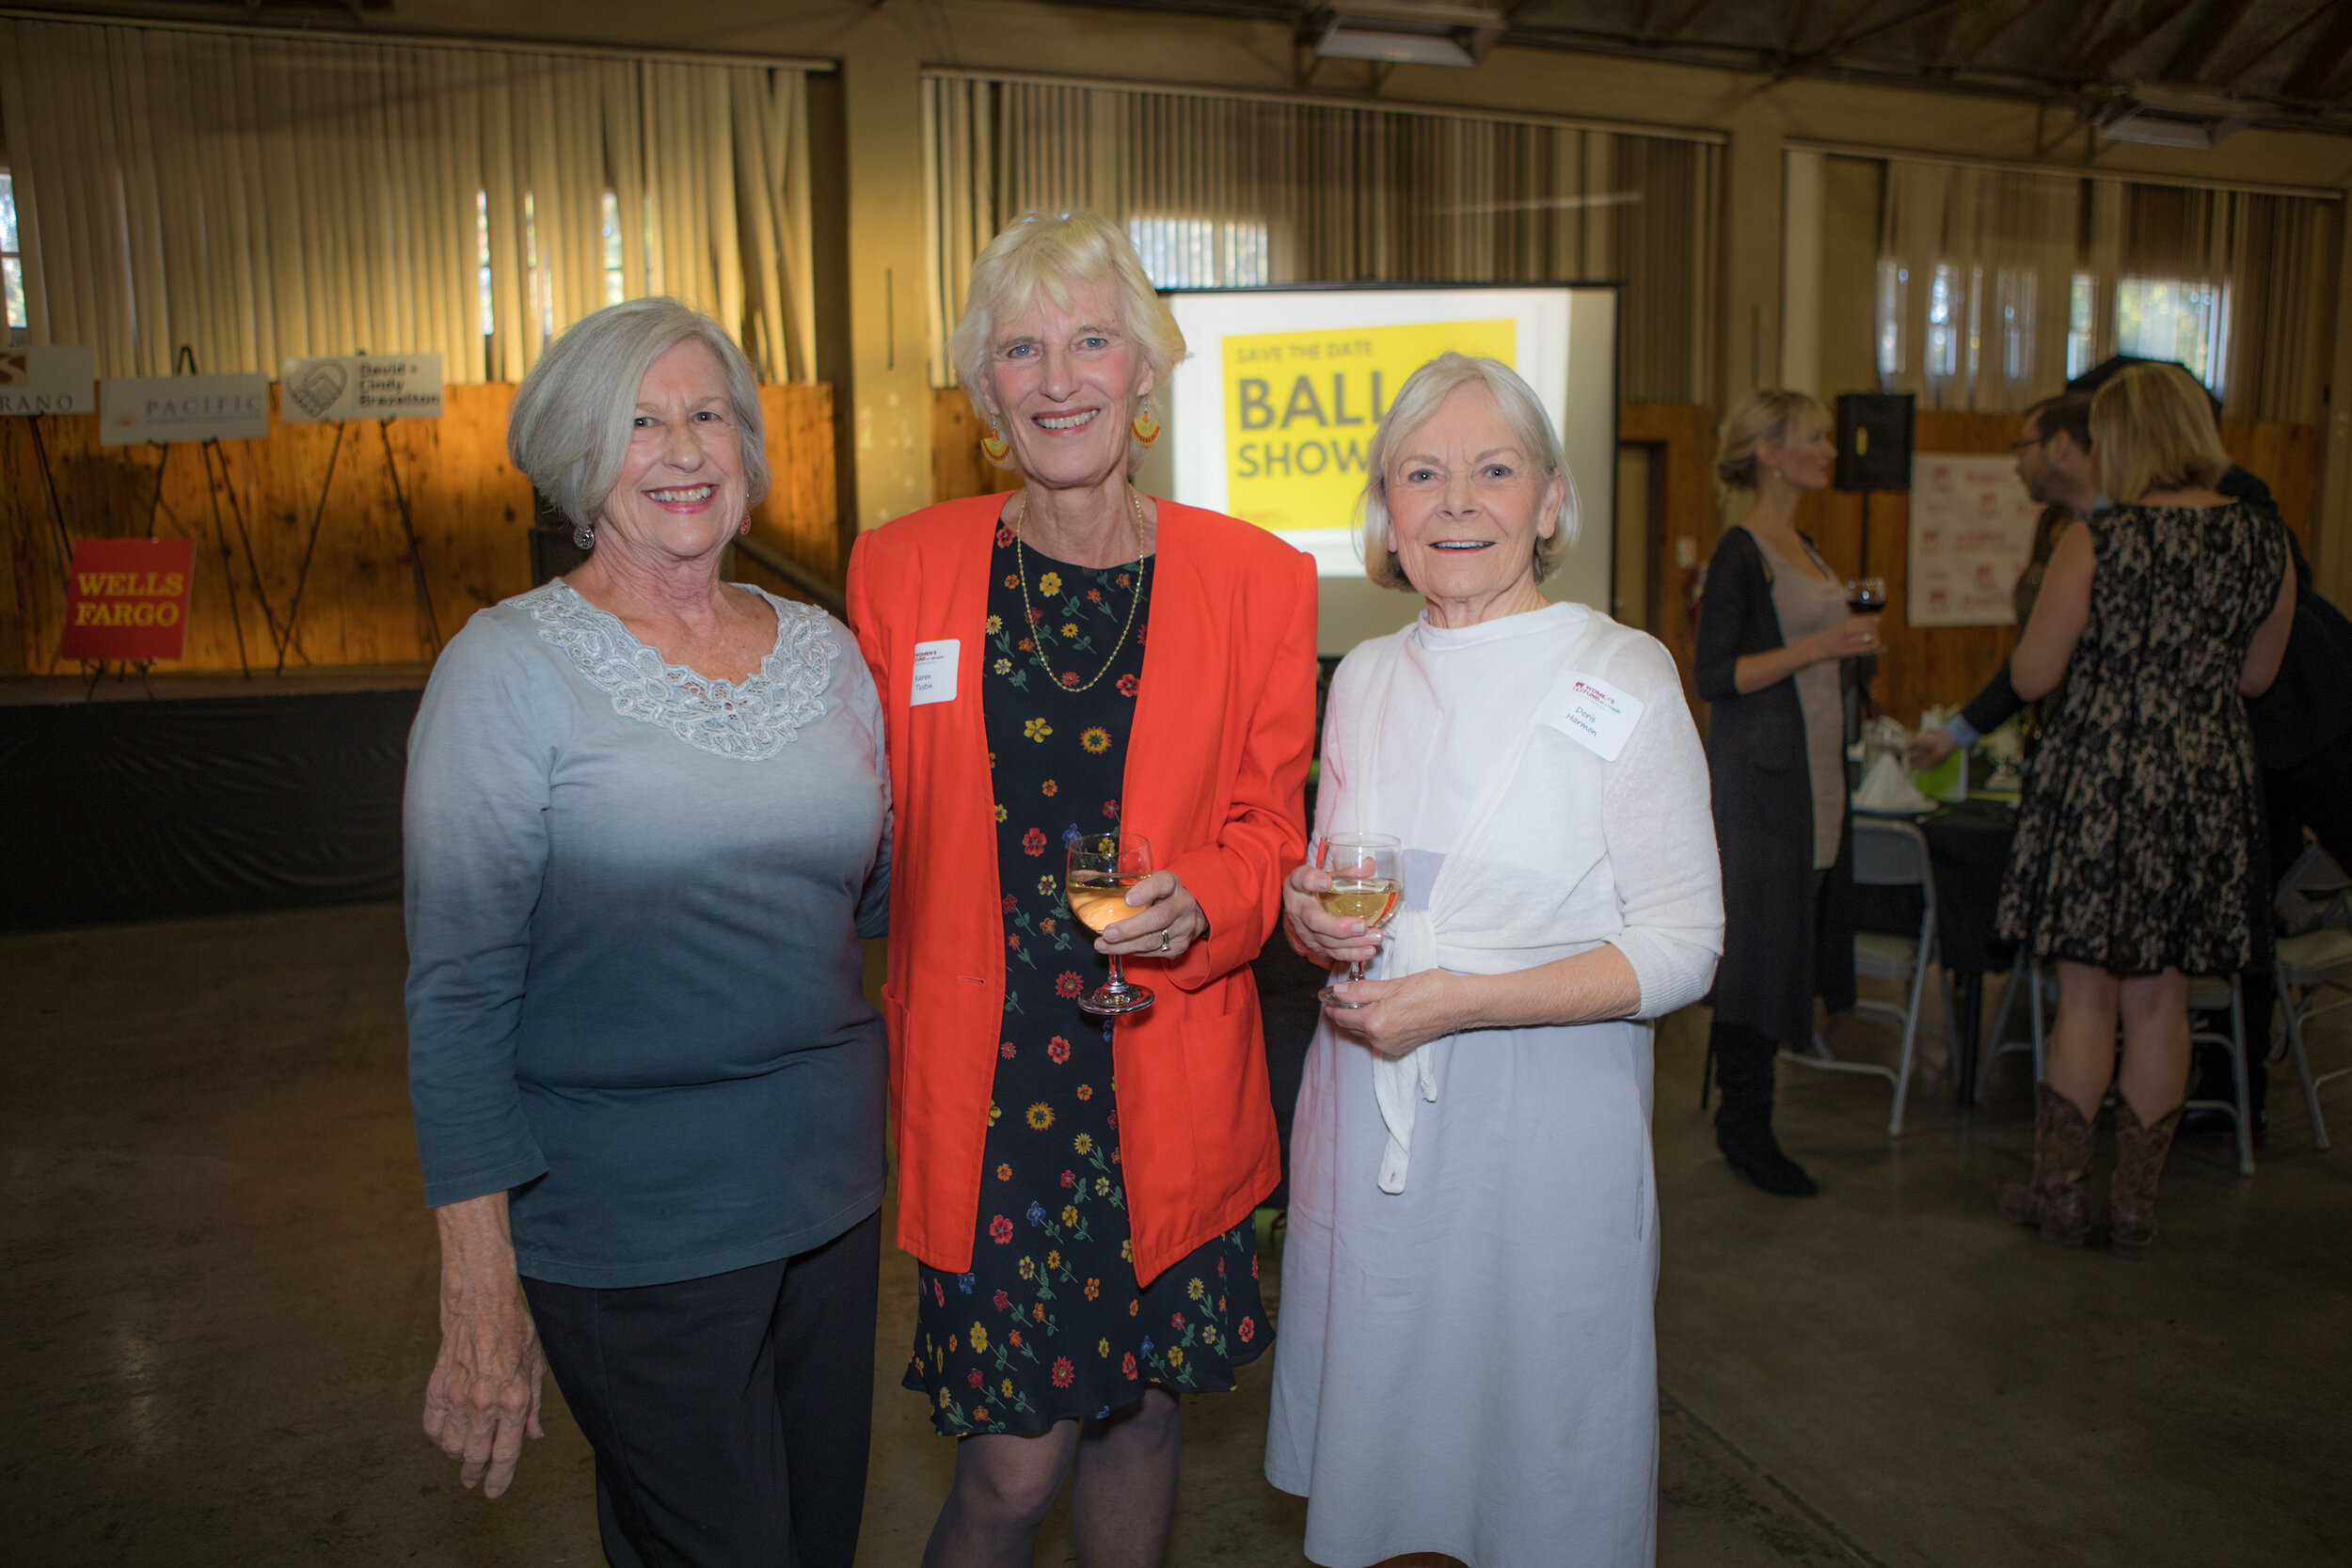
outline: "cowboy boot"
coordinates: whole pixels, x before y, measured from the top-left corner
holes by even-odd
[[[2092,1156],[2092,1124],[2074,1102],[2046,1083],[2038,1085],[2033,1172],[2030,1182],[2004,1181],[1996,1193],[1997,1211],[2012,1223],[2036,1227],[2043,1240],[2064,1247],[2082,1247],[2090,1227],[2084,1180]]]
[[[2110,1237],[2114,1255],[2129,1260],[2140,1260],[2155,1235],[2154,1203],[2160,1176],[2183,1112],[2177,1107],[2153,1124],[2143,1124],[2126,1099],[2119,1094],[2116,1117],[2117,1164],[2110,1183]]]

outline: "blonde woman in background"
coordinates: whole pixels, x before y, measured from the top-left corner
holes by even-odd
[[[1724,423],[1717,470],[1725,488],[1753,501],[1743,519],[1724,531],[1708,568],[1700,610],[1693,684],[1712,710],[1707,743],[1726,913],[1724,955],[1715,977],[1709,1050],[1720,1094],[1717,1144],[1733,1171],[1771,1195],[1809,1197],[1820,1190],[1808,1173],[1780,1149],[1772,1124],[1776,1053],[1781,1043],[1810,1040],[1817,994],[1836,1012],[1853,1005],[1851,878],[1841,683],[1846,661],[1876,651],[1877,616],[1850,614],[1842,581],[1794,526],[1801,499],[1827,487],[1836,454],[1821,404],[1802,392],[1768,389],[1744,401]]]
[[[2154,1237],[2153,1198],[2185,1092],[2189,1057],[2188,975],[2237,974],[2250,964],[2267,903],[2258,884],[2261,785],[2244,701],[2268,689],[2284,654],[2296,600],[2285,531],[2276,516],[2215,490],[2227,468],[2207,395],[2179,367],[2147,363],[2125,369],[2094,395],[2090,422],[2104,492],[2127,499],[2071,527],[2060,538],[2010,666],[2017,693],[2030,702],[2067,683],[2027,781],[1998,915],[1999,935],[2057,964],[2062,994],[2044,1082],[2039,1086],[2032,1180],[2002,1184],[1999,1212],[2059,1245],[2081,1246],[2090,1227],[2085,1190],[2096,1114],[2112,1081],[2118,1092],[2109,1237],[2118,1255],[2137,1259]],[[2119,1071],[2113,1046],[2120,1019],[2124,1044]]]

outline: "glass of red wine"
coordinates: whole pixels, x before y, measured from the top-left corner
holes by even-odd
[[[1880,614],[1886,609],[1886,583],[1883,577],[1866,576],[1847,580],[1845,585],[1850,611],[1855,614]]]

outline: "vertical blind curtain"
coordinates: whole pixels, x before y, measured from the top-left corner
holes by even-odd
[[[2228,417],[2310,422],[2322,418],[2341,203],[2321,198],[1989,169],[1895,159],[1887,166],[1881,248],[1883,291],[1890,268],[1903,276],[1893,291],[1898,366],[1881,378],[1888,389],[1915,391],[1931,407],[2013,413],[2065,383],[2071,290],[2077,274],[2091,281],[2091,360],[2116,352],[2115,290],[2125,279],[2166,279],[2227,289],[2228,333],[2218,378]],[[1933,320],[1939,266],[1951,282],[1943,324]],[[1952,334],[1949,348],[1938,353],[1938,325]],[[2014,328],[2025,352],[2011,351]]]
[[[132,25],[0,20],[0,105],[18,209],[32,341],[94,344],[101,375],[167,374],[183,344],[207,372],[276,372],[282,358],[317,354],[439,352],[450,380],[519,379],[552,335],[609,301],[604,197],[616,198],[621,297],[668,293],[736,329],[765,380],[811,380],[807,153],[803,75],[787,69],[599,58],[515,50],[285,39]],[[489,325],[485,333],[482,265],[486,236]]]
[[[922,84],[931,377],[943,388],[955,380],[945,346],[963,306],[972,258],[1019,212],[1089,208],[1116,220],[1184,225],[1198,245],[1187,283],[1276,283],[1377,280],[1502,282],[1621,280],[1621,396],[1636,401],[1703,402],[1708,383],[1720,149],[1711,143],[1418,110],[1327,106],[1153,89],[1111,88],[936,75]]]

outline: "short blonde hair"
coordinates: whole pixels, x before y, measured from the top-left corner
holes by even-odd
[[[1138,409],[1152,407],[1166,395],[1174,366],[1186,356],[1186,345],[1170,311],[1155,291],[1127,236],[1109,220],[1093,212],[1082,210],[1055,214],[1034,211],[1023,214],[983,249],[973,264],[964,310],[950,337],[949,351],[959,380],[984,423],[996,418],[981,398],[995,337],[1003,325],[1026,313],[1041,292],[1058,308],[1067,309],[1076,290],[1103,281],[1111,282],[1120,300],[1120,325],[1138,347],[1153,386]],[[1142,460],[1143,445],[1129,435],[1129,471]]]
[[[1820,401],[1802,391],[1784,389],[1760,389],[1742,400],[1722,424],[1717,464],[1718,480],[1725,489],[1754,493],[1760,480],[1758,450],[1764,443],[1785,444],[1803,419],[1809,429],[1827,430],[1832,420]]]
[[[2182,367],[2165,363],[2142,363],[2124,368],[2098,389],[2092,398],[2090,420],[2101,487],[2113,503],[2129,504],[2152,488],[2212,487],[2231,465],[2219,442],[2209,395]]]
[[[1580,502],[1559,437],[1538,396],[1512,368],[1499,360],[1448,351],[1416,370],[1403,385],[1376,430],[1365,457],[1367,481],[1361,499],[1363,554],[1367,578],[1378,587],[1412,591],[1390,540],[1392,516],[1388,501],[1388,463],[1398,449],[1434,417],[1452,392],[1470,384],[1482,387],[1491,395],[1520,450],[1540,465],[1546,482],[1557,475],[1564,483],[1564,498],[1557,526],[1549,539],[1537,533],[1533,564],[1534,580],[1539,583],[1551,575],[1566,544],[1576,536]]]
[[[740,462],[750,506],[766,497],[771,480],[756,379],[748,359],[719,323],[672,298],[644,297],[609,306],[576,322],[546,348],[514,397],[507,441],[512,461],[574,526],[596,524],[623,469],[641,385],[655,358],[682,341],[700,341],[713,352],[723,368],[726,393],[741,443]]]

